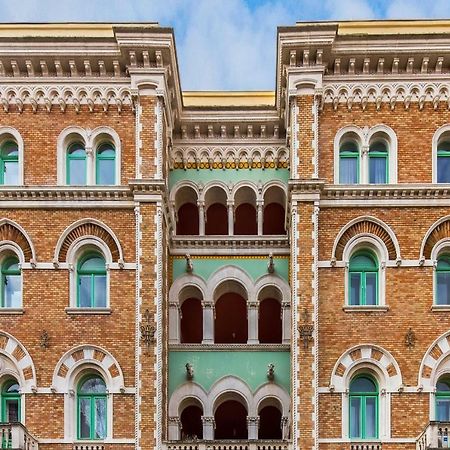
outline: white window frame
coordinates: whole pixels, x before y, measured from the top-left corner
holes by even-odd
[[[1,185],[4,186],[20,186],[24,185],[24,142],[20,133],[15,128],[8,126],[2,126],[0,129],[0,145],[9,140],[13,141],[17,144],[18,148],[18,180],[17,184],[11,185]]]

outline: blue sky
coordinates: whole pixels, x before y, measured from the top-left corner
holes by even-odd
[[[275,72],[276,27],[280,25],[292,25],[299,20],[319,20],[397,18],[450,18],[450,0],[0,0],[0,17],[3,22],[104,21],[118,22],[125,21],[158,21],[161,25],[173,27],[175,31],[182,86],[184,90],[269,90],[274,88]]]

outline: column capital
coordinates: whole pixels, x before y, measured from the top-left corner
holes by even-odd
[[[201,416],[202,424],[205,425],[212,425],[215,429],[215,418],[212,416]]]

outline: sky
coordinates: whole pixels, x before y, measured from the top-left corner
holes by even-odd
[[[0,22],[7,22],[98,22],[159,22],[161,26],[174,27],[181,80],[182,90],[273,90],[275,85],[276,35],[277,26],[295,25],[295,21],[321,20],[363,19],[450,18],[450,0],[0,0]]]

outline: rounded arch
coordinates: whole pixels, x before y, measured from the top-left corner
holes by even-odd
[[[253,183],[249,181],[240,181],[234,185],[231,191],[231,196],[235,203],[235,207],[242,203],[251,203],[255,205],[257,200],[261,200],[258,190],[257,186]],[[246,190],[248,192],[242,192]]]
[[[420,259],[431,259],[433,251],[436,245],[437,245],[444,240],[450,239],[450,215],[438,219],[428,230],[424,237],[421,245],[420,254]]]
[[[87,131],[83,128],[79,126],[69,126],[62,130],[57,139],[57,160],[58,162],[57,179],[58,184],[66,184],[66,153],[68,146],[72,143],[76,141],[81,141],[86,147],[89,143],[89,137]]]
[[[21,389],[21,393],[27,393],[36,392],[37,384],[35,366],[31,357],[25,346],[16,338],[7,332],[0,331],[0,354],[4,355],[7,359],[7,360],[11,362],[15,369],[14,373],[9,373],[13,376],[17,376]]]
[[[283,388],[277,384],[268,382],[259,387],[255,393],[253,397],[253,404],[252,406],[254,415],[258,415],[258,414],[262,408],[269,405],[274,406],[278,403],[281,408],[282,415],[285,417],[289,417],[290,405],[290,401],[291,399],[289,393]]]
[[[356,143],[360,154],[361,148],[365,141],[364,134],[361,128],[353,125],[349,125],[343,127],[339,129],[335,136],[334,141],[334,183],[339,185],[339,168],[340,152],[340,148],[343,143],[347,141],[352,141]]]
[[[36,255],[33,243],[32,243],[31,239],[24,229],[18,224],[6,218],[0,219],[0,242],[11,242],[15,244],[20,248],[21,252],[21,262],[25,262],[36,263]]]
[[[256,295],[257,300],[260,301],[263,293],[269,293],[275,295],[275,297],[272,297],[277,299],[282,303],[290,303],[290,288],[288,283],[282,278],[276,275],[270,274],[266,274],[257,279],[254,286],[254,291]]]
[[[285,225],[286,219],[286,190],[282,183],[276,180],[266,184],[263,188],[262,193],[262,199],[264,208],[263,213],[263,235],[281,235],[286,233]]]
[[[433,136],[432,141],[432,182],[437,184],[437,166],[438,146],[444,139],[450,141],[450,124],[444,124],[436,130]]]
[[[213,203],[218,202],[222,203],[226,205],[227,201],[231,200],[230,192],[228,186],[223,182],[215,180],[216,181],[211,181],[205,184],[199,196],[199,200],[205,203],[205,210]]]
[[[381,220],[371,216],[361,216],[350,221],[341,229],[335,239],[331,256],[333,260],[342,260],[343,258],[344,250],[349,242],[360,235],[371,235],[382,241],[387,251],[390,260],[400,260],[401,258],[399,244],[395,234],[387,224]]]
[[[190,401],[194,401],[199,402],[202,407],[204,416],[212,416],[212,408],[208,400],[208,395],[204,389],[198,384],[194,382],[187,382],[178,387],[172,394],[169,400],[168,409],[169,417],[177,417],[182,413],[182,408],[188,406]]]
[[[206,298],[216,301],[223,293],[228,292],[226,288],[230,287],[235,289],[230,292],[236,292],[244,295],[245,300],[254,298],[254,290],[253,281],[249,275],[242,269],[238,267],[230,265],[227,265],[214,272],[208,280],[207,287]]]
[[[255,410],[253,400],[252,392],[249,386],[242,380],[234,376],[225,376],[215,382],[212,386],[208,395],[212,408],[212,412],[214,413],[219,405],[228,399],[242,399],[243,403],[247,410],[248,415],[251,416]]]
[[[398,392],[403,386],[400,368],[394,357],[387,351],[381,347],[369,344],[354,346],[344,352],[337,361],[332,371],[330,383],[330,389],[340,393],[348,392],[350,382],[354,375],[364,369],[371,371],[377,375],[377,380],[380,386],[388,392]]]
[[[84,237],[92,237],[104,243],[109,250],[112,261],[115,261],[122,265],[123,261],[123,252],[119,240],[111,229],[101,221],[90,218],[86,218],[73,223],[68,227],[67,227],[58,240],[55,250],[54,259],[55,262],[66,262],[68,257],[69,251],[74,244]]]
[[[387,146],[388,150],[389,172],[389,183],[397,183],[397,148],[398,144],[397,140],[397,136],[392,128],[384,124],[380,124],[370,128],[367,135],[367,145],[371,146],[370,145],[374,142],[380,140],[384,142]]]
[[[201,201],[204,205],[205,223],[205,235],[226,235],[230,233],[229,226],[229,210],[228,206],[230,201],[229,194],[229,190],[224,183],[215,181],[207,184],[201,194]]]
[[[10,126],[0,126],[0,140],[2,143],[7,140],[11,139],[16,142],[18,149],[18,159],[19,175],[18,184],[20,185],[24,184],[24,142],[20,132],[16,129]]]
[[[86,344],[74,347],[63,355],[60,359],[55,368],[52,381],[52,390],[61,393],[67,393],[75,388],[77,378],[84,369],[92,369],[98,371],[104,378],[109,393],[119,393],[123,392],[125,388],[123,374],[122,370],[118,362],[111,353],[98,346]]]
[[[186,299],[194,292],[195,292],[201,295],[201,300],[211,297],[207,297],[207,286],[204,280],[199,276],[192,274],[185,274],[174,281],[171,286],[169,292],[169,304],[175,304],[180,305]]]
[[[180,191],[181,191],[187,188],[195,192],[197,200],[198,199],[200,199],[200,190],[197,184],[196,183],[189,180],[183,180],[178,182],[172,187],[172,188],[170,192],[169,199],[171,203],[175,205],[175,206],[177,210],[180,205],[177,201],[178,196],[179,198]]]

